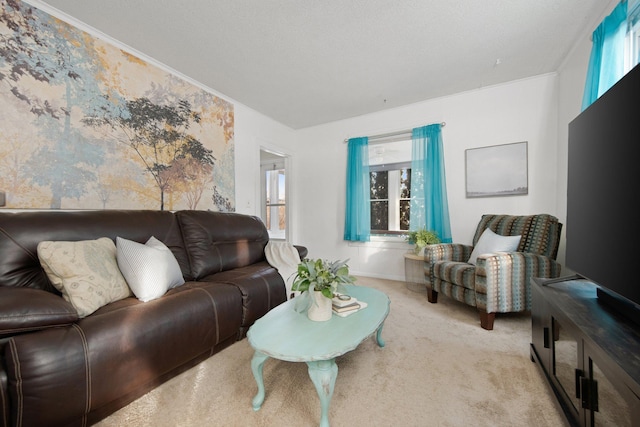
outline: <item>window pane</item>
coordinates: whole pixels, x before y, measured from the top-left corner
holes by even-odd
[[[270,209],[267,208],[266,213],[266,218],[265,225],[268,231],[270,230],[271,217],[271,213]]]
[[[284,169],[266,170],[266,219],[265,224],[271,238],[285,239],[286,235],[286,177]]]
[[[409,230],[410,208],[410,200],[400,200],[400,230]]]
[[[400,198],[407,199],[411,197],[410,193],[411,185],[411,168],[402,168],[400,171],[400,182],[401,186],[400,191]]]
[[[371,201],[371,230],[388,230],[388,201]]]
[[[409,230],[410,212],[411,183],[411,168],[400,168],[400,193],[399,210],[400,208],[399,217],[399,226],[400,230]]]
[[[388,173],[385,171],[378,171],[376,172],[370,172],[370,178],[371,192],[370,197],[372,200],[379,199],[388,199]]]

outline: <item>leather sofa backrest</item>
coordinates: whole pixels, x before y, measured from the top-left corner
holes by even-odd
[[[196,281],[209,275],[231,269],[245,266],[265,260],[264,249],[269,239],[268,233],[262,221],[257,217],[234,213],[224,213],[208,211],[198,211],[187,210],[176,212],[185,242],[185,247],[189,257],[191,271]]]
[[[484,214],[481,219],[476,230],[473,240],[473,246],[475,246],[486,228],[489,228],[497,234],[505,236],[513,236],[522,235],[517,251],[537,254],[546,256],[556,260],[562,227],[557,218],[548,214],[537,214],[524,216],[508,215]]]
[[[99,211],[43,211],[12,213],[0,213],[0,285],[5,286],[21,286],[42,289],[58,293],[49,281],[40,264],[37,254],[37,246],[40,241],[48,240],[55,241],[69,241],[90,240],[102,237],[108,237],[115,241],[118,236],[145,244],[149,237],[154,236],[170,248],[177,259],[186,281],[191,279],[188,259],[185,250],[180,228],[174,214],[168,211],[142,210],[101,210]]]

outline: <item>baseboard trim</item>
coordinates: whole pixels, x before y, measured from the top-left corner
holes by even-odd
[[[405,281],[404,275],[392,275],[374,274],[367,272],[350,271],[350,274],[355,276],[362,277],[367,277],[379,279],[383,279],[396,281],[403,282]]]

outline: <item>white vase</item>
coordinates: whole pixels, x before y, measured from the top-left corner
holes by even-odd
[[[326,297],[319,291],[314,291],[311,296],[312,301],[310,303],[307,313],[309,319],[313,321],[327,321],[331,319],[332,315],[332,300]]]

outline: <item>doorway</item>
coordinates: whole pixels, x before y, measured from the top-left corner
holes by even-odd
[[[286,168],[287,170],[288,156],[264,149],[260,149],[261,189],[261,217],[268,231],[270,239],[287,241],[288,237],[288,206],[287,195],[288,189]]]

